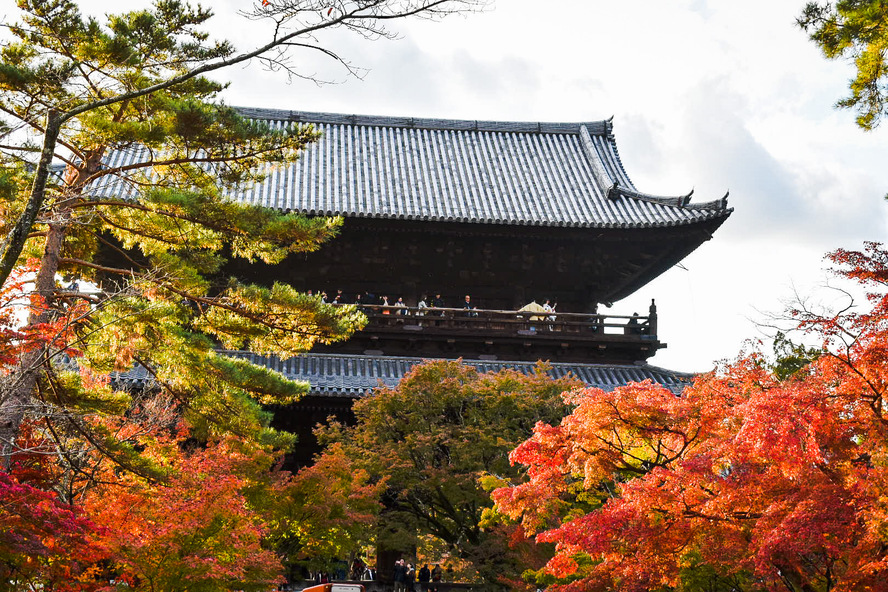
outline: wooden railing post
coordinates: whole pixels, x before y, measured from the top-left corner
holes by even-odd
[[[648,322],[649,328],[648,332],[650,336],[655,338],[657,335],[657,309],[654,298],[651,302],[649,310],[649,318]]]

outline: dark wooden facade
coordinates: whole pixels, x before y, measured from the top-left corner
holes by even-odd
[[[460,306],[467,293],[479,307],[512,311],[534,300],[553,299],[563,312],[592,313],[598,303],[610,304],[629,295],[678,262],[710,237],[722,220],[712,220],[692,226],[657,228],[619,228],[585,229],[554,227],[512,226],[385,219],[347,218],[338,237],[315,253],[293,256],[275,268],[255,267],[238,270],[257,282],[275,278],[305,289],[324,290],[331,298],[339,288],[351,302],[358,293],[370,292],[378,296],[388,295],[391,302],[401,295],[409,305],[415,305],[423,294],[442,293],[447,305]]]
[[[355,303],[357,296],[370,294],[375,305],[384,294],[392,305],[400,297],[412,308],[425,294],[427,302],[440,293],[447,307],[460,308],[467,294],[475,307],[487,311],[515,311],[532,301],[552,300],[563,321],[571,314],[604,313],[599,308],[632,293],[678,262],[710,237],[722,220],[711,220],[694,226],[621,229],[585,229],[358,218],[347,218],[339,236],[317,252],[291,257],[278,266],[242,266],[237,272],[256,282],[284,281],[305,290],[324,291],[330,300],[341,289],[344,303]],[[412,315],[384,325],[385,318],[372,316],[369,326],[348,343],[318,347],[318,351],[435,357],[454,357],[526,360],[541,359],[621,363],[647,359],[663,346],[655,330],[640,337],[623,334],[621,327],[634,311],[618,311],[596,320],[607,332],[566,331],[560,323],[542,325],[538,332],[522,326],[519,318],[504,327],[482,322],[488,314],[463,321],[460,326],[450,323],[422,326]]]

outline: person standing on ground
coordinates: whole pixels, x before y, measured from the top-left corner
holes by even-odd
[[[408,563],[406,567],[405,578],[405,587],[408,592],[415,592],[415,586],[414,588],[416,573],[413,564]]]
[[[429,583],[431,579],[431,572],[429,568],[428,564],[424,564],[422,568],[418,571],[418,579],[420,586],[421,592],[428,592],[429,588]]]
[[[440,583],[443,576],[443,572],[440,565],[436,564],[432,570],[431,575],[432,582],[430,587],[431,592],[439,592]]]
[[[394,592],[406,592],[405,584],[406,568],[404,560],[400,558],[395,564],[393,577],[394,585]]]

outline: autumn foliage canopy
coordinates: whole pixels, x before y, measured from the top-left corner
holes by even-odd
[[[869,311],[856,313],[852,307],[831,315],[815,314],[801,307],[791,312],[798,329],[821,338],[824,354],[792,376],[779,380],[763,358],[754,354],[700,378],[679,396],[651,383],[631,384],[611,392],[588,388],[567,395],[575,410],[558,425],[537,424],[533,436],[511,453],[513,462],[526,466],[529,481],[495,491],[498,511],[518,522],[539,541],[553,543],[557,551],[538,577],[562,591],[597,590],[887,590],[888,586],[888,412],[888,253],[879,244],[868,243],[864,251],[838,251],[830,255],[837,274],[860,283],[868,292]]]

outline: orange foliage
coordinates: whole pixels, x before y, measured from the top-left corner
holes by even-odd
[[[26,347],[26,335],[19,330],[23,319],[21,318],[25,311],[23,305],[29,276],[34,272],[35,267],[33,264],[27,268],[17,269],[0,288],[0,370],[7,366],[15,364]]]
[[[869,286],[872,309],[865,313],[845,312],[828,317],[795,310],[801,329],[819,334],[830,350],[801,373],[781,381],[771,373],[757,356],[749,356],[715,373],[701,376],[679,397],[651,383],[632,384],[609,393],[589,388],[568,395],[577,408],[557,426],[538,425],[532,438],[512,452],[512,461],[528,466],[529,482],[494,492],[498,510],[522,524],[528,533],[556,545],[556,553],[545,569],[560,590],[649,590],[663,587],[716,588],[729,580],[735,590],[888,590],[888,421],[885,417],[888,382],[888,252],[870,242],[865,252],[838,251],[830,257],[843,267],[838,273]]]
[[[261,510],[250,503],[245,491],[252,485],[251,473],[269,468],[267,464],[244,452],[233,438],[185,453],[173,440],[159,438],[146,453],[169,471],[165,482],[151,482],[129,475],[92,489],[85,496],[85,506],[90,516],[104,528],[101,541],[106,548],[118,582],[126,582],[130,588],[167,591],[220,589],[269,590],[278,582],[282,566],[275,554],[262,546],[263,529]]]

